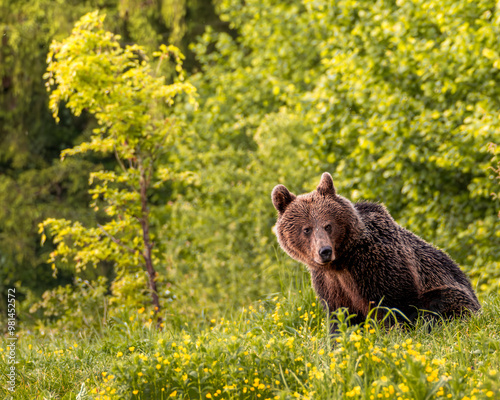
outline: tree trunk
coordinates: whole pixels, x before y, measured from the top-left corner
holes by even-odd
[[[160,311],[160,305],[156,282],[156,272],[153,265],[152,254],[153,243],[151,241],[149,231],[149,213],[147,197],[147,188],[150,180],[145,175],[144,166],[140,164],[140,188],[141,210],[141,216],[140,220],[143,236],[144,246],[143,257],[145,261],[146,270],[148,274],[150,291],[151,291],[152,303],[154,306],[154,310],[157,321],[157,327],[160,328],[162,320],[159,315]]]

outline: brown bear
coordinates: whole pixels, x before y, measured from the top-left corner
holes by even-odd
[[[480,305],[468,279],[453,260],[448,255],[397,224],[383,205],[369,202],[353,203],[337,194],[330,174],[324,173],[315,191],[297,196],[289,192],[285,186],[277,184],[272,193],[272,201],[278,212],[276,231],[280,246],[293,258],[307,265],[311,274],[313,287],[330,312],[346,306],[350,314],[357,315],[350,321],[356,324],[364,321],[372,308],[380,306],[377,310],[397,309],[405,316],[399,319],[413,322],[422,310],[430,311],[430,315],[448,318],[479,311]]]

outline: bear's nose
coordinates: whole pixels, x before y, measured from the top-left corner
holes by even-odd
[[[332,248],[329,246],[325,246],[321,248],[320,247],[319,254],[323,262],[326,262],[331,261],[332,252]]]

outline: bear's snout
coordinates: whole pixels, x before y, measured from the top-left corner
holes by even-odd
[[[323,246],[325,247],[321,247],[318,253],[321,259],[322,263],[326,263],[332,261],[332,257],[333,251],[331,246]]]

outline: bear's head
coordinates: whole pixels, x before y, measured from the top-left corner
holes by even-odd
[[[305,264],[311,268],[334,268],[334,260],[339,258],[362,228],[362,223],[351,202],[336,193],[331,175],[324,173],[318,186],[313,192],[297,196],[293,194],[283,185],[277,185],[272,192],[272,201],[278,212],[278,218],[276,226],[276,232],[280,246],[293,258]]]

